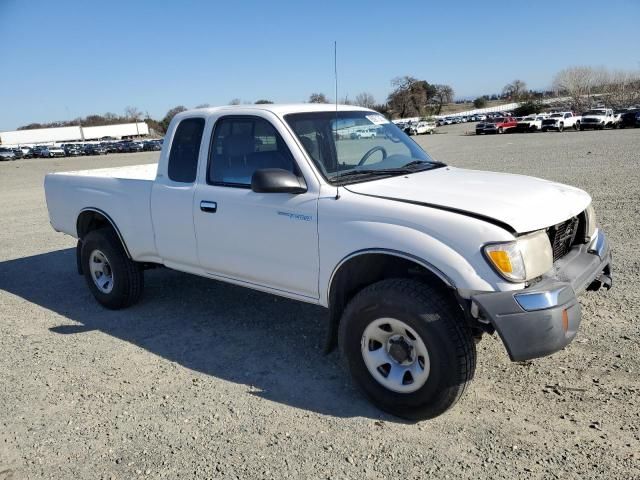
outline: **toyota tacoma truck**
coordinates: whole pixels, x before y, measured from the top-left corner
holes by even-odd
[[[547,118],[542,121],[541,131],[545,132],[549,130],[554,130],[561,132],[568,128],[572,128],[577,131],[581,125],[581,117],[576,115],[572,112],[558,112],[552,114]]]
[[[532,359],[561,350],[574,339],[582,318],[578,295],[611,285],[610,249],[604,232],[598,226],[589,194],[577,188],[527,176],[455,168],[434,160],[395,125],[376,112],[354,106],[306,105],[233,106],[193,110],[177,114],[171,122],[157,164],[49,174],[45,179],[46,199],[52,228],[77,238],[77,267],[96,300],[108,309],[124,309],[142,297],[145,269],[161,266],[322,306],[328,308],[327,351],[338,345],[355,383],[378,408],[408,419],[426,419],[442,414],[458,401],[475,374],[477,341],[496,331],[512,361]],[[375,128],[379,134],[370,139],[348,139],[352,129]]]

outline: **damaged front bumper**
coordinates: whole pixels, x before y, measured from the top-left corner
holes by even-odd
[[[472,296],[472,301],[478,309],[480,321],[490,322],[501,338],[511,359],[515,362],[545,356],[560,350],[570,343],[575,337],[581,320],[581,309],[577,297],[585,291],[611,287],[611,255],[609,245],[604,233],[599,230],[589,244],[576,246],[561,259],[555,262],[553,270],[534,285],[523,290],[501,292],[481,293]]]

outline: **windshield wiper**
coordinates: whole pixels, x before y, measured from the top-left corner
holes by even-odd
[[[417,160],[409,163],[399,168],[373,169],[352,170],[334,175],[331,180],[336,181],[342,178],[361,176],[385,176],[400,175],[414,173],[425,170],[429,170],[446,166],[446,164],[440,162]],[[414,168],[420,165],[425,165],[425,168]]]
[[[430,168],[437,168],[442,167],[447,165],[443,163],[436,161],[418,160],[414,160],[402,166],[401,168],[404,169],[411,167],[422,165],[429,165]]]
[[[331,179],[336,180],[345,177],[359,176],[364,175],[387,175],[407,173],[412,171],[408,169],[378,169],[374,170],[372,169],[366,170],[352,170],[345,172],[335,174]]]

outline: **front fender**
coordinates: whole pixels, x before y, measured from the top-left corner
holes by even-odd
[[[321,197],[319,201],[319,237],[320,265],[319,280],[320,302],[327,307],[331,280],[341,265],[348,259],[356,255],[378,251],[387,251],[413,259],[424,266],[456,289],[462,298],[469,298],[472,292],[520,289],[522,285],[507,282],[499,277],[490,267],[481,253],[482,246],[489,241],[507,241],[513,239],[513,235],[500,227],[482,220],[457,213],[421,206],[346,193],[337,200],[333,197]]]

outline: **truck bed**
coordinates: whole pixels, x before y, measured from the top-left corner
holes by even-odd
[[[54,175],[79,176],[106,178],[113,178],[125,180],[137,180],[152,181],[155,179],[157,170],[157,164],[146,164],[142,165],[138,165],[97,169],[55,173]]]
[[[112,221],[127,239],[127,248],[133,258],[139,261],[157,261],[150,207],[151,194],[157,170],[157,164],[142,165],[53,173],[45,175],[45,194],[52,227],[56,230],[77,238],[77,220],[84,210],[92,210],[100,212],[108,212]]]

